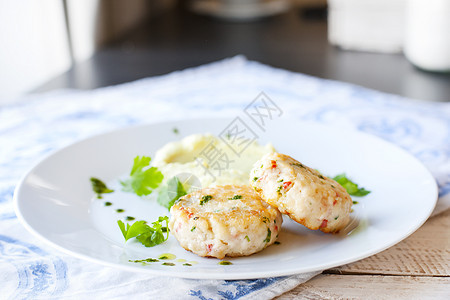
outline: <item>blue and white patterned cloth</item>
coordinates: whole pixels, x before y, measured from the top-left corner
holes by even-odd
[[[387,94],[344,83],[320,79],[269,67],[239,56],[219,62],[162,76],[90,91],[66,90],[30,96],[14,104],[0,108],[0,277],[1,287],[0,298],[12,299],[37,298],[69,298],[78,299],[101,298],[208,299],[269,299],[281,294],[308,280],[318,273],[311,273],[279,278],[234,281],[214,280],[192,280],[151,276],[118,270],[73,258],[54,250],[27,232],[19,222],[14,212],[12,200],[15,186],[21,176],[40,159],[50,152],[89,136],[134,124],[157,122],[161,120],[217,116],[235,116],[262,91],[271,97],[290,118],[315,121],[337,127],[357,129],[380,137],[396,144],[413,154],[427,166],[438,182],[440,198],[434,214],[441,212],[450,207],[450,103],[428,103]]]

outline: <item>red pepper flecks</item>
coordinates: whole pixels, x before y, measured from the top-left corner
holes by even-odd
[[[285,182],[282,184],[284,189],[286,189],[293,183],[290,181],[286,181],[288,182]]]
[[[273,169],[277,167],[277,162],[275,160],[271,160],[271,168]]]
[[[326,219],[324,219],[321,224],[319,228],[325,228],[327,226],[328,220]]]
[[[212,244],[208,244],[207,247],[207,251],[210,252],[211,252],[213,245]]]
[[[337,201],[336,198],[333,202],[333,206],[336,205]]]

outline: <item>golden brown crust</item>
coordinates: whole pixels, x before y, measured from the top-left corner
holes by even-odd
[[[172,217],[169,223],[169,228],[182,247],[200,256],[221,258],[225,256],[234,257],[250,255],[263,249],[275,241],[282,224],[282,220],[280,212],[262,200],[256,192],[249,186],[245,185],[241,186],[229,185],[205,188],[182,197],[171,208]]]
[[[317,171],[299,162],[290,156],[278,153],[272,153],[265,156],[259,161],[255,165],[251,172],[250,183],[258,194],[269,204],[279,209],[281,213],[286,214],[292,219],[310,229],[315,230],[319,229],[324,232],[336,232],[343,228],[348,224],[352,201],[345,189],[334,180],[322,175]]]

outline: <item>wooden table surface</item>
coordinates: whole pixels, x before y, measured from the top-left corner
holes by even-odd
[[[450,299],[450,210],[429,219],[425,224],[409,237],[396,245],[380,253],[354,263],[327,270],[314,278],[279,297],[277,299],[391,299]]]

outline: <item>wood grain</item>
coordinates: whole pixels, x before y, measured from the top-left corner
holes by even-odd
[[[450,210],[430,219],[420,228],[408,238],[396,245],[380,253],[357,262],[328,270],[323,273],[354,274],[373,274],[396,275],[450,276]]]
[[[450,279],[446,277],[422,277],[400,276],[357,275],[348,275],[322,274],[305,283],[300,285],[290,292],[276,298],[277,300],[296,299],[409,299],[450,299]]]
[[[320,275],[277,298],[278,299],[419,299],[450,299],[450,210],[428,220],[425,224],[409,237],[398,244],[380,253],[360,261],[325,271]]]

